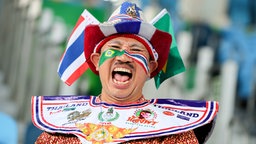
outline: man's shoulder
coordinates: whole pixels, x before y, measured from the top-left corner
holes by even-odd
[[[43,132],[37,139],[35,143],[36,144],[43,144],[51,142],[52,143],[66,143],[81,144],[80,140],[75,135],[71,134],[67,134],[53,133]]]

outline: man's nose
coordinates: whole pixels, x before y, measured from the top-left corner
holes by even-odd
[[[125,54],[124,54],[120,56],[117,56],[116,59],[123,62],[131,62],[134,60],[132,58]]]

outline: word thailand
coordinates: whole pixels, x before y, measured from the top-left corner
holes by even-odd
[[[60,110],[64,109],[69,108],[77,107],[84,106],[88,105],[88,103],[72,103],[74,104],[69,104],[58,106],[52,106],[45,108],[48,110],[46,111]]]

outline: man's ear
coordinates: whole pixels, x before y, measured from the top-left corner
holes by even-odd
[[[91,62],[93,63],[97,71],[98,71],[99,66],[98,62],[99,63],[100,54],[98,53],[92,53],[90,57]]]
[[[149,63],[149,67],[150,69],[149,74],[150,74],[155,70],[156,70],[158,66],[158,62],[156,61],[151,60]]]

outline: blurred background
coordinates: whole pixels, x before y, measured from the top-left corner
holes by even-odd
[[[149,80],[144,89],[144,93],[147,98],[169,98],[203,100],[219,100],[220,108],[215,129],[207,144],[256,144],[256,96],[255,92],[256,76],[256,0],[250,0],[156,0],[132,0],[142,8],[148,21],[158,14],[163,8],[167,9],[170,13],[178,47],[186,67],[186,71],[164,82],[159,89],[155,88],[153,80]],[[31,96],[36,95],[99,95],[101,87],[99,78],[88,70],[80,79],[71,86],[67,86],[58,78],[57,69],[60,58],[64,51],[67,40],[80,14],[86,9],[90,12],[101,22],[107,20],[110,15],[123,0],[0,0],[0,124],[0,144],[31,144],[42,131],[34,127],[31,121]]]

